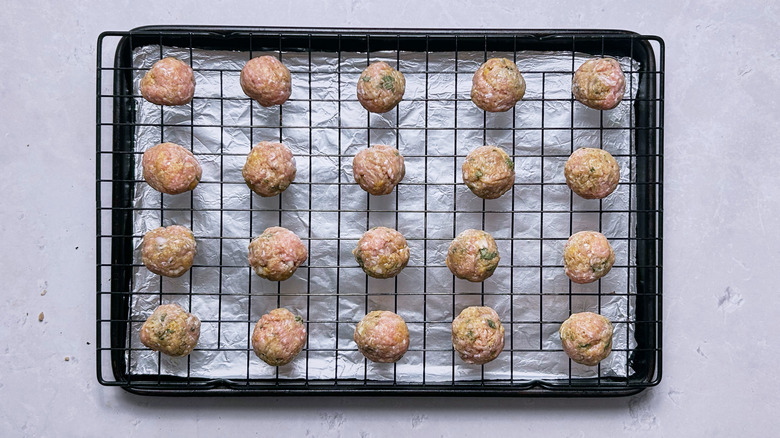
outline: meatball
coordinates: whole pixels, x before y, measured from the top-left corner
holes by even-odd
[[[518,101],[524,96],[526,85],[524,80],[515,63],[505,58],[491,58],[481,65],[474,75],[472,81],[471,99],[478,108],[491,112],[503,112],[513,108]]]
[[[625,90],[625,76],[617,59],[607,57],[588,60],[578,68],[573,77],[572,86],[572,93],[577,100],[588,107],[599,110],[609,110],[614,108],[622,101]]]
[[[396,277],[407,264],[410,256],[410,251],[406,240],[402,234],[396,230],[385,227],[374,227],[363,234],[356,247],[352,252],[357,262],[366,274],[372,277],[382,279]]]
[[[257,194],[264,197],[269,197],[277,195],[286,190],[295,178],[297,169],[293,155],[289,148],[281,143],[262,141],[253,147],[242,170],[242,174],[248,186]]]
[[[449,247],[446,259],[446,265],[456,277],[473,282],[480,282],[490,277],[494,272],[500,260],[500,256],[494,238],[484,230],[468,229],[459,234],[452,242]]]
[[[486,199],[496,199],[512,188],[515,180],[514,163],[507,153],[500,148],[493,146],[481,146],[469,153],[462,167],[462,175],[464,182],[476,196]]]
[[[291,231],[282,227],[269,227],[261,235],[252,240],[249,246],[249,263],[258,276],[273,281],[284,281],[291,277],[296,270],[308,257],[308,252],[300,238]]]
[[[617,162],[611,154],[605,150],[594,148],[580,148],[571,154],[565,165],[565,174],[566,182],[570,189],[580,196],[586,199],[601,199],[612,193],[617,187],[620,177],[620,169]]]
[[[595,231],[582,231],[571,235],[565,246],[564,253],[564,261],[565,273],[573,282],[581,284],[590,283],[599,279],[608,273],[615,261],[615,255],[613,249],[604,235]]]
[[[365,357],[374,362],[387,363],[395,362],[401,359],[408,349],[409,345],[409,333],[406,323],[399,315],[389,311],[371,311],[356,326],[353,338],[357,345],[359,350]]]
[[[198,341],[200,333],[200,320],[194,315],[186,311],[177,304],[165,304],[157,307],[152,314],[143,324],[140,331],[140,339],[143,345],[153,350],[158,351],[167,355],[176,357],[189,355],[195,347]]]
[[[194,96],[195,80],[192,68],[185,63],[175,58],[167,57],[156,62],[149,71],[145,74],[140,83],[140,90],[142,95],[147,101],[159,105],[167,105],[171,106],[184,105],[190,102]]]
[[[378,113],[384,113],[393,109],[401,100],[405,91],[405,79],[402,73],[394,69],[385,62],[376,62],[371,64],[362,72],[357,85],[357,95],[358,99],[364,108],[371,112]]]
[[[270,56],[261,56],[252,59],[245,65],[240,74],[240,84],[245,94],[265,107],[283,104],[289,97],[291,93],[291,75],[289,70],[276,57]]]
[[[180,194],[194,189],[198,184],[202,175],[202,169],[198,161],[190,151],[179,145],[172,143],[163,143],[152,147],[145,151],[142,158],[143,176],[145,180],[153,189],[166,194]]]
[[[463,310],[452,322],[452,341],[455,349],[463,361],[472,364],[485,364],[495,359],[502,352],[504,345],[504,329],[496,312],[490,307],[471,306]]]
[[[401,181],[405,174],[405,170],[404,159],[397,149],[386,145],[374,145],[357,153],[353,161],[353,175],[355,180],[364,190],[373,195],[386,195],[391,193],[396,185]]]
[[[280,366],[288,364],[299,354],[306,342],[306,330],[302,318],[283,308],[278,308],[262,316],[255,326],[252,336],[252,344],[255,354],[262,360],[272,366]]]
[[[142,244],[142,262],[154,274],[170,277],[180,277],[191,268],[196,251],[196,242],[193,234],[188,228],[178,225],[172,225],[168,227],[160,227],[145,233]]]
[[[560,326],[559,333],[564,351],[575,362],[589,366],[593,366],[607,357],[611,352],[613,331],[612,323],[604,316],[590,312],[574,313]]]

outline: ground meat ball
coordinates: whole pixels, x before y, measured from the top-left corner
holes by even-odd
[[[472,82],[471,98],[475,105],[481,109],[491,112],[503,112],[512,108],[524,95],[526,87],[525,82],[515,63],[505,58],[492,58],[481,65],[474,75]]]
[[[452,322],[452,341],[455,349],[463,361],[472,364],[485,364],[495,359],[502,352],[504,345],[504,329],[496,312],[490,307],[471,306],[463,310]]]
[[[188,104],[192,99],[194,94],[195,82],[193,71],[189,65],[175,58],[169,57],[157,61],[141,80],[140,89],[142,96],[148,101],[155,104],[174,106]]]
[[[240,84],[245,94],[265,107],[283,104],[289,97],[291,93],[291,75],[289,71],[276,57],[270,56],[261,56],[252,59],[245,65],[240,74]]]
[[[371,311],[356,326],[353,338],[357,345],[359,350],[365,357],[374,362],[387,363],[395,362],[401,359],[408,349],[409,345],[409,332],[405,321],[398,315],[389,311]]]
[[[382,145],[375,145],[357,153],[353,161],[353,175],[356,181],[364,190],[373,195],[386,195],[391,193],[396,185],[401,181],[405,174],[405,170],[404,159],[397,149],[390,146]]]
[[[179,145],[172,143],[163,143],[152,147],[145,151],[142,158],[143,176],[146,182],[157,191],[168,194],[180,194],[194,189],[198,184],[202,175],[202,169],[198,161],[190,151]]]
[[[405,79],[402,73],[394,69],[384,62],[376,62],[371,64],[362,72],[357,85],[357,95],[358,99],[365,109],[371,112],[378,113],[384,113],[389,111],[395,107],[401,100],[405,91]]]
[[[291,277],[296,270],[308,257],[308,252],[300,238],[291,231],[282,227],[269,227],[261,235],[252,240],[249,246],[249,263],[258,276],[273,281],[283,281]]]
[[[456,277],[473,282],[480,282],[490,277],[495,270],[500,260],[500,256],[494,238],[488,233],[481,230],[469,229],[460,233],[452,242],[449,247],[446,259],[446,265]]]
[[[142,326],[140,332],[140,341],[148,348],[175,357],[188,355],[195,347],[198,341],[200,333],[200,320],[194,315],[185,311],[177,304],[159,305]]]
[[[611,352],[613,331],[612,323],[604,316],[590,312],[584,312],[571,315],[560,327],[559,333],[564,351],[575,362],[589,366],[593,366],[607,357]]]
[[[625,90],[625,78],[619,62],[613,58],[598,58],[587,61],[578,68],[573,77],[572,88],[572,93],[578,101],[591,108],[599,110],[607,110],[615,108],[622,101]]]
[[[581,148],[572,153],[566,163],[564,172],[567,184],[571,190],[580,196],[587,199],[601,199],[612,193],[617,186],[620,178],[620,169],[617,162],[611,154],[605,150],[593,148]]]
[[[299,354],[306,342],[306,330],[302,318],[283,308],[278,308],[262,316],[255,326],[252,336],[252,344],[255,354],[262,360],[272,366],[280,366],[288,364]]]
[[[462,168],[462,175],[464,182],[476,196],[487,199],[496,199],[512,188],[515,180],[514,163],[507,153],[500,148],[493,146],[481,146],[468,154]]]
[[[160,227],[145,233],[142,244],[142,261],[147,268],[155,274],[170,277],[180,277],[192,266],[194,257],[196,253],[196,244],[193,233],[186,227],[178,225],[174,225],[167,227]]]
[[[289,148],[281,143],[262,141],[253,147],[242,170],[242,174],[248,186],[257,194],[264,197],[269,197],[277,195],[287,189],[295,178],[297,169],[293,155]]]
[[[566,274],[574,283],[590,283],[599,279],[609,272],[615,260],[615,255],[613,249],[604,235],[594,231],[582,231],[570,236],[565,246],[564,253],[564,265]]]
[[[407,265],[410,255],[410,251],[405,238],[401,233],[393,229],[385,227],[375,227],[364,233],[353,252],[357,262],[366,274],[375,278],[393,278]]]

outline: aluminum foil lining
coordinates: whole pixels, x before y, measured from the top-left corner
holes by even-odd
[[[259,379],[265,378],[322,380],[345,379],[414,382],[544,379],[631,375],[626,350],[634,348],[636,274],[635,215],[626,211],[636,206],[636,190],[624,183],[604,201],[579,199],[564,183],[563,166],[573,148],[602,147],[615,155],[621,167],[621,183],[633,181],[633,113],[627,99],[637,96],[638,64],[629,58],[618,59],[626,73],[626,98],[615,110],[600,112],[571,101],[571,72],[590,56],[563,52],[518,52],[515,59],[528,85],[525,97],[511,112],[486,114],[469,101],[472,74],[486,58],[484,52],[432,53],[407,52],[333,53],[274,52],[292,72],[292,98],[281,107],[265,108],[249,100],[240,89],[239,74],[250,53],[153,46],[144,46],[134,51],[134,91],[137,107],[136,146],[139,153],[164,140],[180,144],[194,151],[203,168],[202,182],[191,194],[161,195],[143,182],[140,159],[136,159],[136,195],[134,200],[135,268],[132,289],[128,372],[214,378]],[[464,307],[485,304],[498,311],[506,331],[506,350],[495,360],[483,366],[464,364],[451,349],[451,321]],[[176,302],[203,320],[198,348],[186,358],[171,358],[146,349],[139,341],[140,326],[158,304]],[[290,280],[277,284],[257,277],[247,265],[247,243],[269,226],[289,227],[310,249],[309,258]],[[266,365],[252,353],[250,335],[260,316],[277,307],[285,307],[304,318],[308,329],[307,347],[291,364],[277,368]],[[199,245],[194,267],[181,278],[160,278],[141,265],[140,244],[144,232],[171,223],[191,227]],[[571,312],[596,311],[614,321],[614,352],[596,368],[571,363],[561,349],[558,328]],[[298,170],[296,180],[280,197],[260,198],[243,183],[241,168],[252,145],[262,140],[282,141],[294,151]],[[411,339],[409,352],[396,365],[366,362],[352,340],[355,325],[369,310],[393,310],[407,321]],[[406,236],[412,253],[409,265],[395,280],[367,279],[350,253],[366,228],[383,225],[396,228]],[[460,168],[467,152],[485,143],[500,146],[515,159],[516,187],[497,200],[479,200],[461,183]],[[495,274],[481,285],[454,279],[443,262],[450,241],[460,230],[484,227],[498,242],[501,260]],[[562,248],[572,231],[599,230],[612,239],[617,265],[599,282],[586,285],[570,284],[562,269]],[[396,146],[406,158],[406,175],[394,195],[370,197],[352,179],[351,160],[357,151],[377,142]],[[197,84],[193,103],[178,107],[160,107],[141,99],[138,84],[148,68],[163,56],[173,56],[193,65]],[[356,99],[356,80],[369,61],[384,60],[406,74],[406,93],[397,108],[385,114],[368,114]],[[486,56],[514,58],[514,53],[490,52]]]

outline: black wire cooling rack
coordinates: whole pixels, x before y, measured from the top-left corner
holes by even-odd
[[[661,359],[664,43],[660,38],[621,31],[528,30],[396,30],[177,27],[156,26],[100,34],[97,52],[96,194],[97,250],[97,372],[99,383],[149,395],[245,395],[284,394],[562,396],[610,396],[634,394],[661,381]],[[193,141],[197,128],[246,129],[250,135],[245,151],[270,132],[283,139],[286,128],[308,131],[308,149],[296,151],[296,161],[306,164],[293,185],[304,185],[309,198],[305,208],[289,207],[284,195],[261,203],[252,195],[246,208],[210,205],[168,203],[162,194],[158,206],[140,206],[135,198],[144,182],[136,178],[136,163],[143,149],[136,142],[138,131],[159,127],[159,142],[164,141],[166,129],[177,129]],[[161,58],[169,46],[192,56],[194,50],[245,52],[247,60],[261,52],[308,57],[308,65],[291,67],[293,74],[308,79],[308,96],[293,96],[289,102],[304,109],[304,117],[290,120],[288,104],[281,106],[276,123],[252,119],[241,122],[226,119],[222,110],[218,121],[202,122],[192,110],[188,119],[145,126],[138,118],[140,96],[133,91],[140,69],[134,66],[134,49],[157,49]],[[313,160],[328,158],[343,168],[355,155],[340,148],[343,131],[364,131],[367,141],[380,134],[400,145],[406,129],[423,133],[423,153],[405,154],[408,164],[427,169],[436,160],[450,160],[455,176],[465,155],[457,133],[469,130],[484,144],[498,130],[510,131],[511,152],[516,164],[526,159],[539,164],[539,181],[518,181],[510,193],[509,211],[483,200],[475,209],[464,205],[457,193],[465,188],[457,176],[450,181],[404,179],[387,204],[374,201],[340,170],[335,180],[319,181],[311,173]],[[518,54],[554,52],[571,54],[570,69],[531,71],[541,79],[542,91],[522,101],[540,106],[542,125],[525,127],[512,117],[509,126],[496,126],[486,113],[477,127],[459,121],[458,110],[470,102],[459,79],[470,80],[475,70],[459,70],[457,61],[464,53],[488,59],[493,53]],[[358,71],[343,70],[339,61],[334,72],[336,94],[323,97],[312,94],[312,58],[325,54],[341,61],[345,53],[363,53],[366,65],[379,52],[399,64],[403,54],[411,53],[425,60],[425,68],[415,73],[424,90],[415,95],[405,94],[402,104],[419,105],[421,120],[412,126],[399,123],[402,106],[389,118],[391,126],[377,125],[369,115],[362,124],[342,119],[342,109],[357,102],[341,91]],[[568,134],[571,151],[576,137],[584,130],[596,130],[599,141],[617,131],[628,134],[631,152],[618,157],[629,169],[620,184],[628,194],[628,206],[617,208],[603,201],[584,209],[575,207],[569,192],[568,209],[546,207],[544,195],[566,188],[565,183],[544,177],[546,159],[564,162],[569,154],[546,150],[545,136]],[[181,290],[139,290],[134,278],[143,267],[135,247],[141,237],[134,222],[146,210],[152,210],[163,224],[166,216],[187,217],[191,227],[200,214],[216,214],[223,225],[235,213],[249,214],[249,229],[241,235],[229,235],[221,224],[218,234],[197,235],[198,243],[215,242],[217,250],[191,269],[186,287]],[[608,214],[626,215],[625,231],[608,237],[615,244],[625,245],[633,256],[612,268],[625,278],[625,290],[582,290],[569,285],[562,290],[546,286],[547,273],[562,271],[562,261],[547,262],[568,237],[545,232],[545,218],[564,214],[570,234],[579,215],[596,215],[599,228]],[[623,299],[630,310],[624,319],[612,322],[636,342],[612,350],[626,362],[624,372],[616,375],[598,367],[583,375],[558,347],[549,347],[544,338],[566,318],[544,314],[547,300],[568,300],[568,312],[580,297],[593,298],[601,310],[602,300]],[[545,90],[546,79],[573,74],[575,53],[630,58],[639,67],[626,76],[629,88],[636,85],[636,96],[629,100],[632,126],[611,126],[601,117],[597,126],[575,125],[574,100]],[[217,314],[199,316],[216,334],[215,343],[204,342],[172,373],[159,353],[151,352],[132,339],[147,315],[132,312],[138,297],[172,297],[186,307],[201,299],[215,303]],[[230,262],[229,248],[243,246],[267,224],[284,225],[291,213],[309,223],[335,215],[333,238],[298,232],[309,249],[309,260],[298,269],[296,286],[264,283],[262,293],[248,266]],[[421,274],[407,281],[387,280],[392,288],[377,290],[366,276],[362,290],[344,286],[363,275],[349,253],[360,235],[342,234],[342,217],[354,214],[373,227],[372,214],[380,214],[395,227],[402,227],[406,217],[417,217],[417,231],[406,235],[417,256],[406,269]],[[457,214],[473,213],[476,227],[489,228],[493,217],[507,212],[509,235],[497,237],[504,258],[498,268],[509,273],[496,292],[483,285],[463,288],[450,279],[443,288],[436,278],[450,276],[440,255],[459,230]],[[447,332],[453,316],[467,303],[490,305],[498,300],[507,304],[502,320],[507,332],[504,367],[472,366],[465,378],[452,347],[432,334]],[[366,312],[380,304],[399,313],[408,305],[418,305],[422,317],[407,321],[413,334],[408,356],[414,367],[401,363],[377,366],[361,359],[350,339],[360,313],[344,311],[348,303]],[[309,342],[297,359],[297,372],[255,371],[256,358],[248,341],[257,316],[275,307],[295,304],[305,315]],[[312,121],[312,105],[332,104],[338,145],[334,154],[315,149],[317,126]],[[218,177],[205,175],[198,188],[212,186],[221,197],[244,182],[225,177],[226,163],[246,155],[219,150],[197,154],[215,159],[220,169]],[[561,358],[568,370],[562,378],[529,377],[518,371],[518,363],[530,355]],[[200,371],[197,352],[221,354],[245,371],[228,377]],[[572,107],[569,126],[545,126],[545,108],[548,103]],[[428,91],[435,75],[453,75],[454,98],[441,98]],[[223,316],[222,304],[238,295],[247,303],[239,318]],[[454,70],[442,71],[432,68],[428,57],[444,53],[455,58]],[[453,132],[453,153],[443,153],[428,142],[442,133]],[[246,290],[228,292],[223,289],[233,272],[246,273]],[[516,260],[517,247],[536,244],[540,255],[536,261]],[[218,274],[214,291],[197,288],[198,271]],[[220,334],[239,325],[247,336],[238,344],[223,341]],[[218,95],[200,98],[194,100],[253,105],[249,99]],[[540,139],[537,152],[519,151],[520,133]],[[444,104],[454,107],[452,124],[437,124],[435,114]],[[425,205],[401,208],[408,189],[422,195]],[[443,217],[452,219],[450,234],[444,237],[429,230]],[[520,218],[538,217],[539,225],[530,236],[520,231]],[[516,317],[518,302],[535,303],[536,317]],[[333,374],[323,378],[311,365],[324,359],[333,363]],[[329,291],[312,285],[317,273],[333,273]],[[442,189],[452,194],[452,204],[435,206],[433,191]],[[311,309],[327,299],[336,309],[326,318]],[[138,355],[157,364],[154,370],[137,371]],[[516,272],[539,273],[534,285],[516,279]],[[447,318],[431,310],[429,303],[447,301]],[[316,335],[334,339],[331,347],[311,341]],[[518,202],[520,191],[534,199],[533,206]],[[208,70],[222,79],[237,70]],[[434,368],[450,377],[428,378]],[[326,260],[315,255],[326,250],[332,253]],[[525,332],[533,339],[521,341],[517,334]],[[359,368],[343,374],[346,364]]]

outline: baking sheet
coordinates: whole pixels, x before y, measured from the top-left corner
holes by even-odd
[[[203,166],[203,180],[192,193],[173,196],[159,194],[143,182],[137,183],[134,204],[135,263],[140,264],[140,236],[157,226],[179,224],[192,228],[199,250],[190,273],[178,279],[156,277],[142,266],[134,270],[128,360],[129,373],[236,379],[305,378],[310,381],[338,379],[413,382],[547,379],[629,375],[626,351],[615,351],[597,368],[570,363],[560,345],[557,329],[570,312],[596,311],[615,321],[614,350],[634,349],[635,269],[635,215],[625,212],[636,205],[636,193],[623,183],[605,201],[585,200],[572,195],[564,183],[563,166],[572,148],[601,146],[615,155],[621,167],[621,182],[633,181],[632,138],[633,114],[627,101],[604,113],[569,102],[573,54],[564,52],[517,52],[516,61],[527,83],[526,97],[511,112],[486,115],[469,101],[472,74],[484,60],[485,52],[386,52],[358,53],[281,53],[281,59],[292,72],[293,96],[282,107],[264,108],[246,98],[239,85],[239,73],[250,53],[146,46],[134,50],[134,94],[146,69],[165,55],[193,63],[197,85],[192,105],[162,108],[137,97],[136,147],[139,152],[165,140],[191,148]],[[497,310],[506,329],[506,349],[497,359],[483,367],[463,363],[452,351],[449,323],[465,306],[487,304]],[[187,358],[171,358],[145,349],[137,337],[142,323],[159,303],[177,302],[203,320],[198,348]],[[247,244],[268,226],[284,225],[300,236],[310,249],[309,258],[290,280],[277,284],[255,276],[247,265]],[[269,367],[253,354],[249,338],[259,316],[281,305],[302,316],[309,330],[306,348],[290,365]],[[368,310],[396,310],[408,323],[411,339],[409,352],[396,365],[366,362],[351,340],[355,325]],[[251,193],[241,178],[241,169],[251,146],[262,140],[282,141],[294,151],[298,172],[294,184],[279,197],[263,198]],[[460,167],[467,152],[483,144],[497,144],[513,156],[517,175],[514,190],[496,200],[478,200],[460,181]],[[411,251],[410,265],[394,280],[367,279],[350,253],[366,228],[382,225],[397,228],[407,237]],[[598,229],[612,239],[617,266],[599,282],[587,285],[570,284],[561,267],[564,241],[574,231]],[[443,261],[452,237],[468,227],[487,230],[497,239],[501,260],[495,274],[481,285],[454,279]],[[396,146],[406,158],[406,176],[393,195],[371,198],[352,181],[351,159],[358,150],[376,142]],[[404,100],[390,113],[368,115],[356,99],[355,84],[368,59],[398,65],[408,81]],[[637,96],[638,76],[628,73],[626,98]],[[628,58],[620,58],[624,71],[638,71],[638,65]],[[589,58],[585,54],[574,54],[574,68]],[[136,179],[143,180],[140,160],[136,160]],[[514,53],[490,52],[488,56],[514,57]]]

